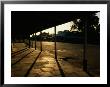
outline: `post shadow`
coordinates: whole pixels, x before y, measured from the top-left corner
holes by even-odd
[[[65,77],[64,71],[62,69],[58,61],[57,57],[57,53],[56,40],[56,25],[54,28],[55,34],[54,38],[55,50],[55,59],[57,64],[62,77]]]

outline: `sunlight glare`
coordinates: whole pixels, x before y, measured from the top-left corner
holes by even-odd
[[[40,35],[40,32],[37,32],[36,35]]]
[[[54,34],[54,27],[52,27],[47,29],[46,29],[41,32],[43,32],[51,34]]]
[[[32,35],[29,36],[32,37]]]
[[[56,33],[57,35],[59,31],[69,30],[69,32],[73,23],[71,20],[70,22],[69,22],[56,26]]]

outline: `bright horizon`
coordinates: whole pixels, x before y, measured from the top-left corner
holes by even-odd
[[[58,31],[70,30],[71,27],[73,23],[71,20],[70,22],[69,22],[59,25],[56,26],[56,34],[58,34]],[[52,27],[47,29],[46,29],[41,32],[43,32],[51,34],[54,34],[55,30],[54,32],[54,27]]]

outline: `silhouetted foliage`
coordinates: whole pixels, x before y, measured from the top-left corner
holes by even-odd
[[[101,42],[100,41],[100,28],[99,19],[96,15],[96,13],[92,13],[94,14],[88,14],[88,15],[84,17],[84,16],[79,17],[79,19],[77,18],[73,20],[74,24],[72,25],[70,30],[72,31],[72,29],[76,29],[77,27],[78,31],[82,31],[80,32],[85,33],[84,30],[85,32],[85,26],[87,28],[87,32],[88,42],[97,43]]]

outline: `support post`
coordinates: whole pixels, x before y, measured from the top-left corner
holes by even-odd
[[[57,54],[56,41],[56,26],[54,27],[55,33],[54,39],[55,45],[55,59],[57,64],[62,77],[65,77],[64,71],[63,71],[59,62],[57,58]]]
[[[40,32],[40,42],[41,52],[42,50],[42,32]]]
[[[33,49],[33,40],[34,39],[30,40],[30,45]]]
[[[56,26],[54,27],[55,29],[54,28],[55,32],[54,41],[55,43],[55,59],[57,59],[57,54],[56,43]]]
[[[87,23],[87,19],[86,17],[85,23],[84,36],[84,51],[83,64],[83,69],[86,73],[87,71],[87,30],[88,26]]]
[[[13,40],[11,40],[11,51],[13,51]]]
[[[30,43],[31,45],[30,41],[30,37],[29,40],[29,49],[30,47]]]
[[[35,34],[35,51],[36,49],[36,32]]]
[[[11,42],[11,51],[13,51],[13,42]]]

